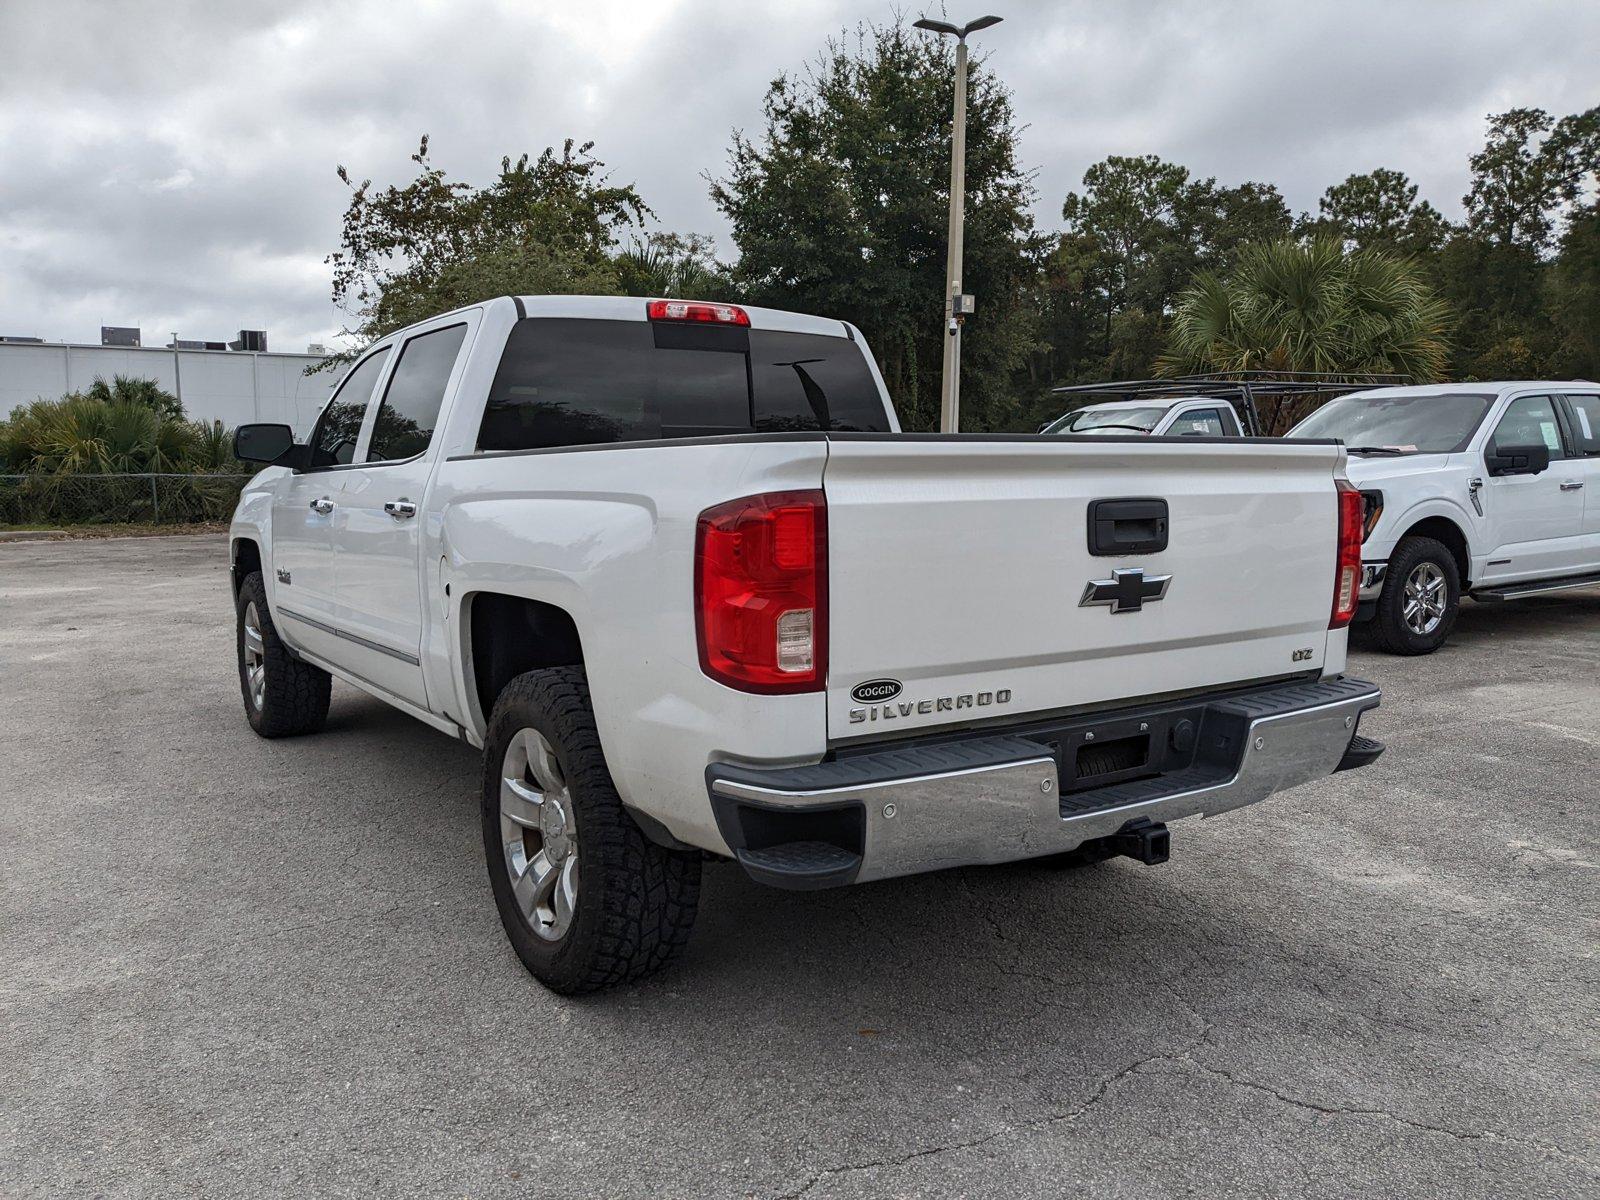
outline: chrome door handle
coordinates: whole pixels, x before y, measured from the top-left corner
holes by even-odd
[[[1569,480],[1564,482],[1560,485],[1560,490],[1565,491],[1576,491],[1581,489],[1585,485],[1580,481]]]
[[[335,509],[335,504],[327,496],[310,501],[309,508],[319,514],[325,515],[330,513]]]
[[[416,504],[402,499],[398,501],[392,501],[384,503],[384,511],[389,515],[397,520],[413,518],[418,510]]]

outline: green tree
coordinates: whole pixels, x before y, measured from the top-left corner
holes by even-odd
[[[1557,343],[1553,353],[1555,365],[1550,374],[1566,378],[1600,379],[1600,204],[1592,204],[1572,218],[1560,244],[1560,252],[1549,279],[1548,303]]]
[[[603,163],[591,156],[592,143],[565,142],[559,154],[549,147],[536,158],[502,159],[499,176],[483,189],[450,179],[430,161],[426,134],[412,158],[419,172],[410,183],[374,190],[370,179],[356,185],[342,165],[337,174],[353,191],[343,219],[340,248],[326,259],[333,269],[333,300],[359,319],[353,333],[361,344],[435,313],[500,295],[520,293],[616,293],[619,289],[611,257],[623,231],[641,226],[651,212],[633,187],[610,184]]]
[[[1398,254],[1421,256],[1438,251],[1449,232],[1449,223],[1427,200],[1418,200],[1418,188],[1403,172],[1381,167],[1369,173],[1349,175],[1343,182],[1329,187],[1319,201],[1319,218],[1307,226],[1309,232],[1339,237],[1352,249],[1378,249]]]
[[[68,474],[95,473],[186,473],[196,469],[196,456],[202,449],[202,425],[164,417],[146,404],[127,401],[109,401],[91,394],[71,393],[58,400],[40,400],[13,411],[0,440],[8,470],[25,473]]]
[[[1231,273],[1202,272],[1182,294],[1172,318],[1168,350],[1159,364],[1165,374],[1210,370],[1266,370],[1340,373],[1398,372],[1426,382],[1442,378],[1447,360],[1447,310],[1410,261],[1378,250],[1346,251],[1338,240],[1324,237],[1305,242],[1288,239],[1246,248]],[[1299,412],[1291,402],[1262,415],[1269,432],[1284,432]]]
[[[716,299],[729,295],[734,285],[727,269],[716,261],[714,244],[709,239],[697,234],[652,233],[642,238],[636,237],[628,247],[618,252],[613,262],[620,288],[623,294],[641,296]]]
[[[1089,167],[1083,178],[1083,193],[1068,192],[1061,211],[1069,234],[1086,235],[1096,244],[1101,260],[1099,279],[1105,289],[1105,343],[1109,349],[1112,317],[1127,307],[1136,293],[1143,303],[1160,302],[1162,290],[1153,270],[1163,250],[1181,241],[1180,217],[1189,183],[1189,170],[1151,155],[1134,157],[1112,156]]]
[[[1471,231],[1501,245],[1521,247],[1537,255],[1548,247],[1553,232],[1552,211],[1565,191],[1564,163],[1559,155],[1543,152],[1541,141],[1554,122],[1542,109],[1517,108],[1489,118],[1489,133],[1484,148],[1469,158],[1472,175],[1471,186],[1463,198]]]
[[[754,139],[735,132],[726,178],[711,180],[711,196],[730,222],[739,256],[733,278],[750,301],[846,318],[864,329],[907,429],[935,428],[944,334],[942,329],[953,73],[951,48],[899,24],[862,27],[852,39],[831,42],[821,58],[798,76],[779,76],[764,101],[764,130]],[[1038,310],[1032,291],[1046,242],[1033,229],[1031,176],[1018,164],[1016,127],[1009,93],[980,60],[970,73],[966,163],[968,196],[963,289],[977,296],[978,310],[963,333],[963,428],[1004,428],[1020,419],[1011,381],[1033,344]]]
[[[1161,348],[1168,313],[1177,293],[1199,270],[1227,268],[1243,245],[1280,238],[1289,232],[1292,220],[1280,193],[1271,185],[1248,181],[1235,187],[1220,186],[1214,178],[1194,180],[1186,168],[1151,155],[1109,157],[1086,170],[1082,192],[1068,193],[1062,206],[1068,232],[1062,243],[1081,264],[1075,271],[1048,273],[1048,340],[1072,375],[1144,375]]]
[[[1584,198],[1594,190],[1599,109],[1554,120],[1541,109],[1514,109],[1490,117],[1485,146],[1470,159],[1473,180],[1465,200],[1468,210],[1467,228],[1454,234],[1430,266],[1439,291],[1458,313],[1453,374],[1467,378],[1538,377],[1561,373],[1562,364],[1581,360],[1587,317],[1584,254],[1589,248],[1583,233]],[[1559,236],[1559,254],[1554,264],[1546,257]]]
[[[1243,247],[1288,236],[1292,226],[1291,213],[1276,185],[1250,181],[1231,187],[1219,186],[1213,178],[1194,182],[1185,192],[1179,206],[1180,227],[1184,234],[1197,269],[1224,269],[1232,264]],[[1177,288],[1164,293],[1168,305]]]
[[[153,380],[115,374],[109,386],[103,378],[97,377],[84,394],[107,404],[130,404],[150,409],[162,420],[182,420],[185,415],[184,408],[175,395],[164,390]]]
[[[1559,120],[1546,144],[1546,152],[1557,161],[1566,209],[1557,257],[1547,276],[1547,309],[1556,343],[1552,356],[1555,364],[1551,374],[1600,380],[1600,106]]]

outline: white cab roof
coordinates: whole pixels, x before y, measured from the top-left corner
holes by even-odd
[[[1546,390],[1565,391],[1600,391],[1600,385],[1592,381],[1576,380],[1563,381],[1541,380],[1495,381],[1465,382],[1373,388],[1350,393],[1349,395],[1358,397],[1379,396],[1413,396],[1420,397],[1472,393],[1500,395],[1509,392]]]
[[[1226,399],[1194,395],[1187,396],[1162,396],[1136,400],[1103,402],[1087,404],[1075,411],[1088,411],[1151,409],[1167,409],[1193,401],[1205,401],[1222,404],[1229,403]]]

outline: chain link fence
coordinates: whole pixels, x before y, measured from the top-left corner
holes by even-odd
[[[246,474],[26,474],[0,476],[0,525],[45,525],[58,526],[119,523],[156,524],[187,524],[228,520],[242,488],[253,476]]]

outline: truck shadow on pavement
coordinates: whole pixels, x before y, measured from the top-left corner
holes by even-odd
[[[1129,1037],[1173,1051],[1209,1036],[1215,1013],[1248,1013],[1242,991],[1269,988],[1275,1011],[1296,1004],[1326,1011],[1330,995],[1346,987],[1353,1011],[1392,1008],[1396,991],[1383,951],[1362,961],[1349,932],[1336,921],[1302,923],[1291,940],[1281,932],[1286,890],[1303,893],[1302,885],[1238,854],[1251,814],[1174,825],[1174,861],[1152,869],[1125,859],[1071,870],[1034,862],[947,871],[820,892],[792,893],[759,886],[725,860],[706,863],[697,929],[683,958],[658,978],[575,1000],[553,996],[524,972],[500,932],[483,868],[474,753],[371,700],[342,691],[331,724],[355,762],[383,754],[409,795],[387,786],[328,789],[328,799],[353,827],[343,836],[359,841],[369,821],[390,829],[405,821],[428,849],[417,887],[441,906],[460,945],[454,956],[433,946],[422,953],[473,959],[474,972],[517,1001],[502,1015],[514,1025],[526,1009],[559,1008],[604,1030],[619,1054],[658,1037],[661,1010],[687,1005],[694,1015],[673,1036],[723,1038],[716,1052],[807,1072],[818,1046],[896,1048],[929,1064],[952,1062],[954,1037],[972,1054],[1001,1042],[1017,1051],[1087,1056],[1081,1070]],[[428,913],[384,905],[397,955],[420,946]],[[1289,907],[1310,916],[1317,906],[1296,893]],[[1067,1031],[1089,1043],[1071,1049],[1060,1042]]]

